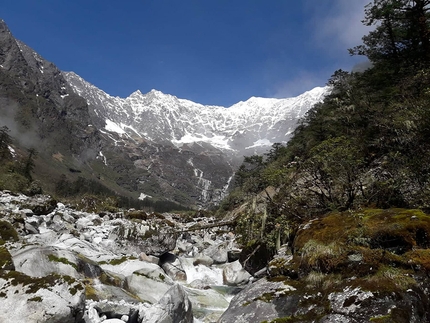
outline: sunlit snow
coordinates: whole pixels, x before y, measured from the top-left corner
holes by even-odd
[[[105,129],[108,131],[115,132],[119,134],[124,134],[125,132],[120,126],[108,119],[106,119],[106,124]]]
[[[95,107],[94,112],[99,118],[107,119],[105,129],[111,133],[126,134],[135,139],[139,136],[149,141],[160,142],[170,142],[180,149],[184,144],[201,143],[206,143],[216,148],[230,153],[241,152],[246,149],[264,150],[275,142],[287,142],[299,119],[316,103],[321,101],[330,91],[330,87],[317,87],[296,97],[286,98],[272,98],[252,97],[246,101],[242,101],[229,107],[213,106],[204,105],[154,90],[144,94],[139,89],[126,98],[113,97],[84,80],[74,73],[63,73],[74,91],[85,98],[89,104]]]
[[[174,139],[172,141],[173,144],[179,147],[185,144],[197,142],[205,142],[210,144],[213,146],[218,148],[231,150],[232,149],[229,145],[228,142],[229,138],[225,137],[227,136],[216,135],[212,137],[208,137],[203,135],[196,136],[188,133],[178,140]]]
[[[140,200],[144,200],[146,198],[151,198],[153,197],[144,193],[141,193],[138,199]]]
[[[16,157],[16,153],[15,149],[10,146],[8,146],[8,148],[10,152],[13,157]]]

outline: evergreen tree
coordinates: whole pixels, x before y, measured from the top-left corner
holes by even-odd
[[[375,64],[382,64],[387,67],[395,68],[397,73],[404,69],[407,71],[409,66],[418,67],[428,66],[430,62],[430,18],[429,14],[430,10],[430,0],[374,0],[373,3],[368,4],[365,9],[365,18],[363,23],[368,26],[374,25],[377,27],[367,35],[362,38],[363,44],[350,49],[350,53],[354,55],[365,55]]]
[[[9,134],[9,129],[5,126],[4,126],[0,128],[0,159],[1,161],[9,159],[11,156],[11,152],[10,154],[9,147],[10,145],[12,140]]]

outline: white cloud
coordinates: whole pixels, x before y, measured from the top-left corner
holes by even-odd
[[[311,20],[312,36],[319,46],[328,52],[336,52],[340,50],[346,51],[346,50],[362,43],[361,38],[371,30],[371,27],[363,25],[362,21],[364,18],[364,8],[371,0],[331,0],[330,5],[324,6],[315,6],[315,1],[308,0],[306,5],[310,8]],[[313,3],[313,7],[309,6]]]
[[[323,86],[327,82],[328,76],[326,75],[319,75],[307,72],[301,72],[293,78],[279,84],[272,90],[268,94],[269,97],[281,98],[285,98],[292,97],[299,95],[315,87],[319,86]]]
[[[364,26],[362,22],[364,18],[364,7],[372,0],[304,0],[305,9],[308,19],[305,23],[309,33],[307,39],[312,48],[321,58],[323,65],[319,62],[310,62],[291,77],[286,76],[284,81],[279,82],[267,91],[268,96],[282,98],[296,96],[317,86],[324,86],[335,70],[339,69],[350,70],[355,66],[362,63],[365,58],[361,57],[351,57],[347,50],[362,43],[361,38],[369,32],[372,27]]]

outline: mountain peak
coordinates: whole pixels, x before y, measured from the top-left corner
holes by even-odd
[[[142,93],[139,89],[137,90],[132,93],[131,93],[129,97],[142,97],[143,95]]]

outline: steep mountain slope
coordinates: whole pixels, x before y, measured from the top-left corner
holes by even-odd
[[[240,102],[228,108],[217,106],[207,106],[182,99],[154,90],[144,95],[138,90],[126,98],[113,97],[87,82],[73,72],[65,72],[63,74],[75,92],[86,99],[98,117],[106,121],[106,128],[120,133],[126,133],[132,136],[136,134],[150,141],[161,143],[169,142],[180,148],[184,144],[198,142],[206,143],[233,155],[251,154],[256,150],[262,152],[276,142],[286,142],[296,125],[298,119],[302,117],[309,108],[321,100],[328,92],[327,88],[318,87],[295,98],[279,99],[253,97],[244,102]]]
[[[95,128],[91,126],[90,117],[85,100],[73,93],[61,73],[55,65],[46,61],[24,44],[14,38],[4,22],[0,20],[0,113],[2,126],[7,126],[16,140],[15,144],[23,148],[37,148],[45,157],[60,150],[74,156],[79,164],[82,157],[89,158],[95,158],[100,144],[100,137]]]
[[[194,207],[208,207],[218,203],[226,195],[234,174],[244,155],[266,151],[274,142],[286,142],[297,121],[314,103],[319,101],[328,91],[324,88],[317,88],[296,98],[284,99],[252,98],[228,108],[202,105],[153,90],[145,95],[138,91],[124,99],[111,96],[87,82],[72,72],[62,72],[53,64],[45,60],[33,50],[13,37],[5,23],[0,21],[0,126],[8,126],[14,139],[14,147],[25,155],[25,148],[35,148],[39,153],[33,178],[40,180],[48,192],[54,193],[59,183],[66,186],[83,177],[90,182],[90,192],[98,193],[94,187],[104,186],[116,194],[135,199],[149,197],[154,201],[162,199]]]

